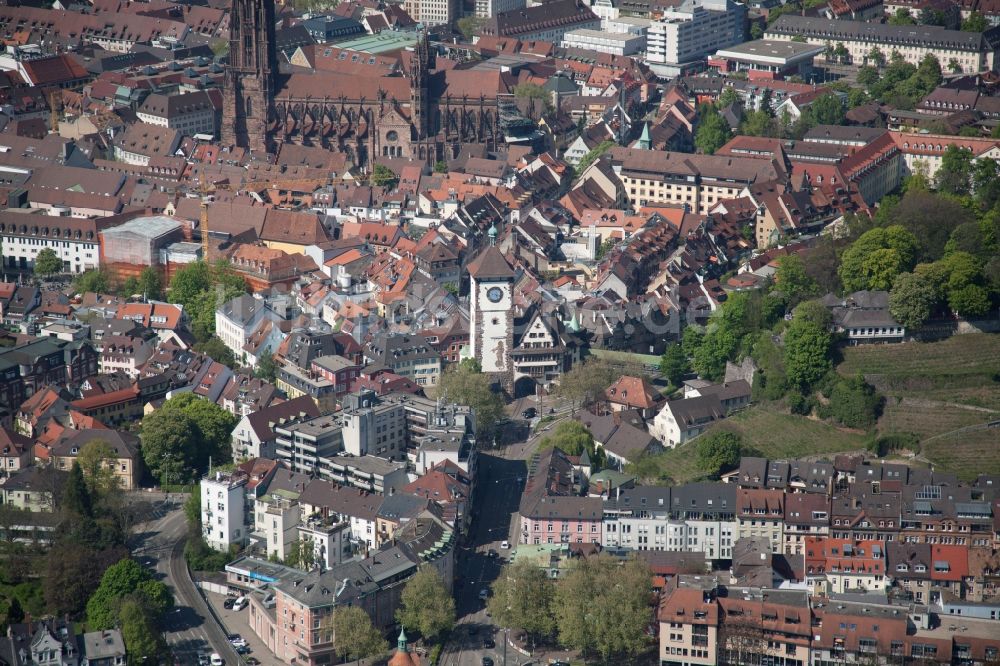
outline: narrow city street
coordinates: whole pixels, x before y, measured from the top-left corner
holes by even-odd
[[[217,653],[230,665],[241,665],[241,660],[229,643],[225,634],[210,614],[205,600],[189,576],[183,554],[187,526],[183,510],[183,502],[187,496],[171,496],[166,499],[157,493],[156,499],[148,500],[143,498],[136,502],[136,513],[140,521],[136,526],[132,540],[132,554],[138,561],[152,570],[174,592],[175,606],[165,621],[164,635],[179,666],[196,666],[199,654]]]
[[[497,442],[497,448],[480,452],[473,517],[469,535],[459,552],[457,561],[456,600],[458,624],[442,657],[441,666],[479,666],[483,657],[491,657],[498,666],[503,666],[505,637],[502,628],[495,626],[486,611],[486,602],[480,598],[483,590],[488,590],[518,541],[519,521],[517,511],[529,470],[530,460],[541,438],[570,412],[569,405],[546,398],[546,413],[551,407],[553,420],[544,424],[537,432],[532,432],[531,425],[540,419],[522,419],[522,413],[530,407],[538,408],[538,403],[534,397],[519,399],[507,407],[509,419],[502,428],[503,440]],[[506,665],[522,666],[532,660],[507,645]],[[493,640],[495,648],[483,647],[486,640]],[[500,547],[506,539],[510,549]]]

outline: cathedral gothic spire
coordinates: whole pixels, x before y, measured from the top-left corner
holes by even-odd
[[[275,43],[275,19],[274,0],[232,0],[230,15],[230,38],[229,63],[224,84],[222,144],[247,148],[257,152],[267,152],[272,150],[268,124],[270,122],[278,70]]]

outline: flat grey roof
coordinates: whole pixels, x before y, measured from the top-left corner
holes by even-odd
[[[763,62],[769,64],[786,64],[812,58],[825,52],[824,46],[792,41],[763,39],[758,39],[722,49],[716,52],[716,56],[754,62]]]

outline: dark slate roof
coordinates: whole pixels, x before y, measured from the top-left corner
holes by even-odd
[[[515,278],[515,272],[501,252],[494,246],[489,246],[478,255],[468,266],[468,273],[477,280],[499,278]]]

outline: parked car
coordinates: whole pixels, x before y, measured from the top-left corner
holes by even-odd
[[[248,600],[245,596],[237,599],[232,606],[232,610],[237,611],[241,611],[248,606]]]
[[[510,545],[509,541],[505,540],[501,542],[501,549],[510,549]]]
[[[531,419],[535,418],[537,414],[537,410],[534,407],[530,407],[522,411],[522,417],[525,419]]]
[[[216,653],[213,653],[210,658],[210,666],[224,666],[224,661],[220,655]]]
[[[483,658],[482,656],[482,666],[494,666],[494,662],[492,658],[484,656]]]
[[[238,599],[234,597],[230,597],[224,600],[224,608],[228,610],[233,608],[237,600]]]
[[[489,590],[486,588],[484,588],[480,590],[479,594],[479,598],[484,601],[488,599],[489,597]]]
[[[248,657],[244,660],[247,665],[248,666],[260,666],[261,662],[257,659],[254,657]]]
[[[210,666],[211,662],[208,654],[203,653],[198,655],[198,666]]]
[[[247,645],[247,641],[238,635],[230,639],[230,643],[235,648],[245,648]]]
[[[492,637],[486,637],[483,641],[483,649],[494,649],[496,644]]]

